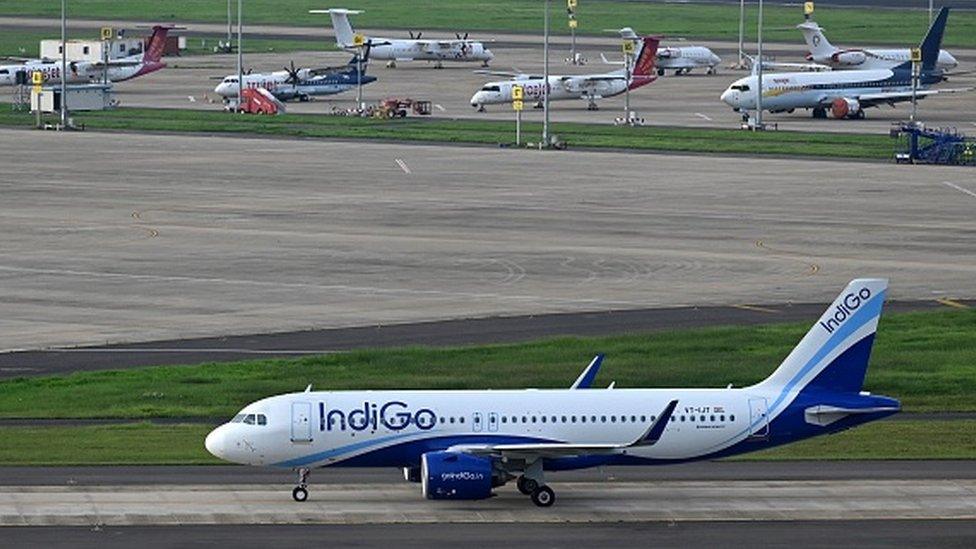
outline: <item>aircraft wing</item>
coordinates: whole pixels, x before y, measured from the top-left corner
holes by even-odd
[[[107,66],[112,67],[122,67],[142,65],[140,64],[144,63],[140,60],[108,60]],[[93,62],[88,62],[88,66],[96,68],[102,68],[106,66],[105,62],[101,61],[91,61]]]
[[[623,61],[612,61],[610,60],[601,52],[600,56],[603,63],[609,65],[623,65],[626,63]]]
[[[678,403],[678,400],[671,400],[660,416],[656,418],[640,437],[628,444],[592,444],[548,443],[494,444],[460,445],[450,447],[447,451],[502,458],[556,458],[592,455],[601,455],[624,454],[629,449],[651,446],[658,442],[667,426]]]
[[[483,70],[475,70],[474,73],[477,74],[506,77],[515,79],[528,77],[528,75],[524,73],[510,72],[501,71]]]
[[[911,91],[901,91],[897,92],[883,92],[864,94],[854,97],[864,106],[876,106],[882,104],[892,104],[898,102],[911,101],[912,95]],[[939,89],[917,90],[916,95],[919,99],[934,95],[943,94],[971,92],[976,88],[971,87],[967,88],[945,88]],[[824,104],[828,104],[836,97],[830,97],[820,101]]]

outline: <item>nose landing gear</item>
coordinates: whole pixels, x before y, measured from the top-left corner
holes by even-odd
[[[293,499],[297,502],[303,502],[308,499],[307,481],[310,471],[308,468],[300,468],[298,471],[299,480],[297,485],[292,492]]]

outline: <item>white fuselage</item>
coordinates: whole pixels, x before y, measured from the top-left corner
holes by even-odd
[[[355,73],[339,73],[326,77],[316,77],[308,78],[303,75],[303,71],[307,73],[307,69],[298,70],[300,81],[297,85],[289,81],[289,71],[276,71],[268,73],[255,73],[244,75],[244,88],[263,88],[268,90],[280,100],[285,101],[297,98],[304,99],[308,97],[336,94],[356,88],[358,84]],[[236,98],[239,90],[237,75],[228,75],[214,89],[215,93],[225,99]],[[375,77],[363,75],[362,80],[363,85],[374,81]]]
[[[910,79],[892,80],[893,71],[887,69],[874,70],[813,72],[768,73],[763,76],[763,109],[767,111],[787,111],[799,108],[815,108],[827,106],[835,98],[845,98],[856,99],[863,94],[910,91],[911,87]],[[721,96],[722,101],[737,110],[751,111],[757,108],[757,88],[758,77],[754,75],[734,81]]]
[[[721,63],[721,59],[708,48],[701,46],[686,46],[684,47],[666,47],[658,50],[657,55],[656,67],[663,73],[664,70],[690,70],[696,68],[705,68],[712,69]]]
[[[550,76],[548,80],[549,84],[549,100],[554,101],[574,99],[589,99],[615,96],[624,92],[628,86],[624,78],[615,78],[586,82],[583,77],[565,76]],[[487,83],[471,97],[470,104],[475,107],[487,105],[510,103],[512,99],[512,87],[516,85],[523,86],[524,101],[533,103],[544,100],[544,78],[534,76],[532,77],[491,82]],[[622,76],[622,70],[618,73],[611,73],[606,76]]]
[[[837,49],[832,55],[809,55],[808,59],[814,62],[828,66],[834,69],[847,69],[866,70],[889,69],[910,61],[910,49],[849,49],[845,50]],[[936,64],[936,68],[946,72],[958,67],[958,61],[947,50],[940,50]]]
[[[67,65],[68,83],[81,83],[96,82],[106,78],[111,82],[118,82],[130,79],[163,68],[166,64],[159,62],[143,62],[141,53],[138,57],[113,59],[112,63],[128,63],[122,66],[110,66],[106,69],[88,61],[69,61]],[[57,84],[61,82],[62,63],[60,59],[48,60],[30,60],[24,63],[0,66],[0,85],[5,86],[16,85],[16,72],[26,72],[27,83],[31,84],[31,74],[35,71],[43,72],[45,84]]]
[[[433,451],[486,438],[497,439],[625,445],[639,438],[673,398],[680,401],[659,444],[628,451],[630,457],[652,460],[689,460],[718,452],[768,428],[771,417],[766,408],[774,395],[747,389],[592,389],[580,390],[428,391],[360,391],[295,393],[263,399],[244,408],[237,419],[252,414],[266,417],[266,425],[248,424],[238,420],[219,427],[207,438],[206,447],[218,457],[237,463],[291,467],[318,467],[334,465],[405,466],[417,465],[421,452]],[[789,400],[778,402],[780,411],[787,407]]]
[[[375,43],[369,50],[369,57],[376,60],[397,61],[429,61],[442,62],[446,61],[465,62],[478,62],[485,63],[493,59],[493,53],[480,42],[463,40],[448,40],[441,42],[424,40],[404,39],[367,38]],[[359,49],[346,47],[347,51],[356,53]]]

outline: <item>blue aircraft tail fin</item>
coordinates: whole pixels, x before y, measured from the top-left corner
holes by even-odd
[[[939,12],[928,31],[920,46],[922,57],[922,66],[921,70],[924,72],[931,72],[935,70],[942,43],[944,33],[950,8],[946,7],[942,7]]]
[[[772,375],[756,387],[773,390],[783,395],[809,387],[843,393],[857,393],[861,391],[866,373],[870,354],[888,285],[886,279],[856,279],[849,284]]]

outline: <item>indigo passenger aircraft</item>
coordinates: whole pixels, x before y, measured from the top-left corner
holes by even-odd
[[[300,392],[270,397],[248,405],[229,422],[216,428],[206,437],[206,449],[219,458],[238,463],[298,469],[300,483],[292,490],[295,501],[306,501],[308,470],[318,467],[402,467],[406,480],[419,483],[426,499],[476,500],[493,496],[493,490],[511,481],[538,506],[552,506],[556,495],[546,483],[546,472],[610,465],[659,465],[716,458],[754,451],[843,430],[899,412],[900,401],[861,390],[887,287],[886,279],[857,279],[850,283],[769,378],[749,387],[712,389],[589,389],[602,357],[596,358],[569,390],[473,390]]]

